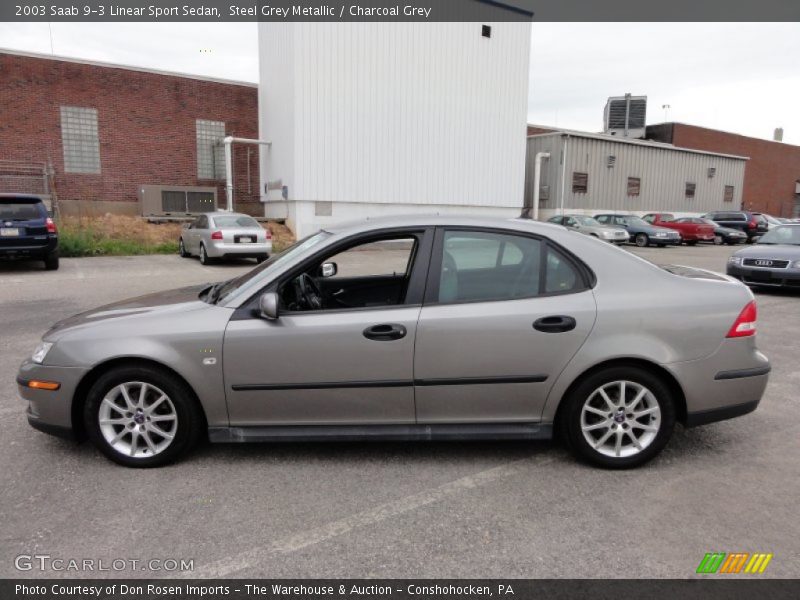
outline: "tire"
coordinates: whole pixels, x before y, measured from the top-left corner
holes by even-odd
[[[721,245],[724,243],[732,244],[731,243],[730,241],[725,242],[725,240],[722,235],[716,235],[715,234],[714,239],[713,241],[714,245]]]
[[[199,260],[202,265],[209,265],[212,261],[207,255],[204,244],[201,243],[199,249]]]
[[[190,255],[186,250],[182,237],[179,241],[179,255],[183,258],[188,258]]]
[[[46,255],[44,259],[45,270],[59,270],[59,255],[58,250],[54,250]]]
[[[666,244],[657,244],[657,247],[662,248],[666,247]]]
[[[696,241],[698,240],[690,240],[692,241],[687,241],[685,242],[687,246],[696,246],[698,242]]]
[[[564,406],[560,409],[558,427],[569,448],[579,459],[599,467],[614,469],[634,468],[646,463],[660,453],[671,437],[676,417],[673,394],[661,378],[646,369],[632,365],[608,368],[589,375],[579,382],[564,400]],[[625,382],[625,396],[630,412],[621,412],[616,406],[621,386],[619,382]],[[611,408],[600,393],[601,387],[616,408]],[[643,389],[643,394],[636,404],[631,404]],[[641,450],[636,447],[632,437],[637,437]],[[655,431],[644,430],[644,426],[657,428]],[[621,440],[618,455],[616,443],[617,439]],[[628,416],[646,411],[637,418]],[[636,422],[641,426],[630,426]],[[584,431],[584,426],[592,429]]]
[[[196,444],[204,427],[204,420],[190,390],[185,383],[172,373],[156,367],[132,365],[113,369],[104,374],[94,383],[89,391],[83,412],[84,426],[90,440],[109,459],[124,466],[140,468],[157,467],[174,461],[187,452]],[[135,407],[139,402],[142,384],[145,384],[144,406]],[[121,389],[124,385],[133,404],[127,404]],[[101,419],[120,422],[100,424]],[[154,427],[158,428],[167,435],[161,436]],[[117,408],[112,408],[107,399]],[[153,412],[147,412],[148,405]],[[120,435],[119,441],[113,442]]]
[[[649,245],[649,239],[647,235],[643,233],[637,233],[634,238],[634,243],[639,247],[645,247]]]
[[[265,255],[257,257],[256,260],[258,264],[259,264],[267,260],[269,256],[270,255]]]

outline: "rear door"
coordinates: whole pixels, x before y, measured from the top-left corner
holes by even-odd
[[[596,309],[587,271],[567,253],[546,239],[508,231],[445,228],[437,230],[423,307],[419,318],[414,363],[415,393],[418,423],[534,422],[539,420],[548,392],[558,375],[584,342],[594,324]]]

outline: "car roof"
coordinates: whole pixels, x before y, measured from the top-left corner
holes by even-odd
[[[454,215],[400,215],[394,216],[374,218],[351,221],[324,227],[324,231],[334,234],[351,234],[374,231],[385,229],[442,226],[488,228],[493,228],[544,233],[556,230],[562,231],[564,227],[556,224],[517,218],[511,219]]]
[[[38,201],[42,201],[42,198],[40,196],[32,194],[12,193],[0,193],[0,201],[5,200],[23,200]]]
[[[197,216],[203,216],[203,215],[211,217],[224,216],[233,216],[237,217],[244,216],[254,218],[250,215],[244,213],[240,213],[224,211],[214,211],[212,212],[208,212]]]

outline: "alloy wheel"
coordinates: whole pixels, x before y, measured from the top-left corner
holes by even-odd
[[[602,455],[614,458],[630,457],[640,453],[653,443],[659,432],[661,424],[661,408],[654,394],[646,387],[639,383],[626,380],[620,380],[606,383],[594,390],[585,401],[581,410],[580,424],[582,433],[589,446]]]
[[[144,382],[132,381],[119,384],[108,391],[100,404],[98,412],[98,423],[101,434],[107,443],[120,454],[135,458],[148,458],[158,455],[168,448],[175,437],[178,427],[178,416],[172,400],[158,387]]]

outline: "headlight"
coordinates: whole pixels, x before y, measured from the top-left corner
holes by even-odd
[[[728,263],[731,264],[736,265],[740,265],[742,260],[741,257],[736,256],[732,256],[728,259]]]
[[[47,342],[41,342],[36,348],[33,353],[31,357],[32,361],[39,364],[43,363],[44,360],[47,354],[53,345],[53,343]]]
[[[658,232],[654,235],[656,235],[656,237],[666,237],[667,234],[664,232]]]
[[[604,239],[611,238],[615,236],[614,232],[607,231],[603,231],[602,230],[601,235]]]
[[[800,260],[793,262],[791,266],[793,268],[795,268],[800,269]]]

